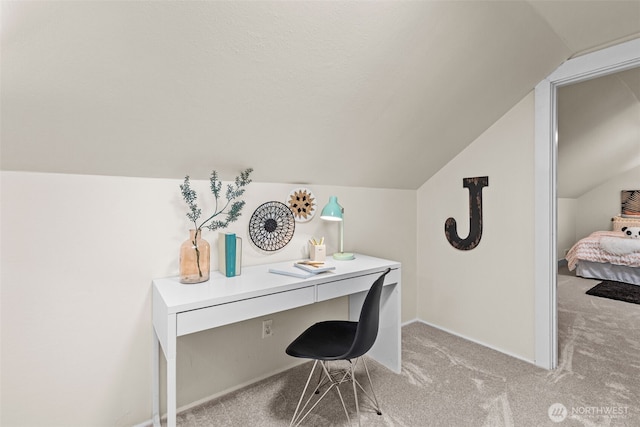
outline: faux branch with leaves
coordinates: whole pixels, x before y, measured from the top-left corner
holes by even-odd
[[[224,206],[219,207],[219,201],[222,189],[222,183],[219,179],[216,170],[212,171],[210,178],[210,188],[215,198],[215,206],[213,214],[198,224],[202,212],[197,203],[197,193],[191,188],[189,175],[185,176],[184,183],[180,185],[182,195],[190,210],[186,215],[189,220],[193,222],[196,232],[194,236],[193,247],[196,253],[196,259],[199,276],[202,277],[202,273],[200,265],[200,252],[196,240],[199,232],[204,227],[212,231],[225,228],[240,217],[241,211],[245,204],[244,200],[236,200],[244,194],[245,188],[251,181],[250,176],[253,169],[249,168],[240,173],[235,179],[234,184],[228,184],[226,190]],[[213,219],[222,214],[226,215],[224,219]]]
[[[185,177],[184,182],[180,187],[182,195],[190,210],[186,215],[189,220],[192,221],[196,230],[200,230],[204,227],[212,231],[219,229],[225,228],[240,217],[241,211],[245,204],[244,200],[236,200],[244,194],[245,188],[251,181],[250,176],[253,169],[249,168],[240,173],[235,179],[234,184],[227,184],[225,197],[226,201],[223,207],[219,208],[219,204],[222,188],[222,183],[219,179],[216,170],[212,171],[210,178],[210,188],[215,198],[215,206],[213,214],[198,224],[202,212],[197,203],[197,195],[195,190],[191,189],[189,176]],[[222,214],[227,216],[223,219],[213,219]]]

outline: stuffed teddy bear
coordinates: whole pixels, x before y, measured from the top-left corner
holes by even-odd
[[[640,239],[640,227],[628,227],[624,226],[621,230],[625,235],[625,237],[633,238],[634,239]]]

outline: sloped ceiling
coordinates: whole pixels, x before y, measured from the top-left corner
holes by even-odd
[[[612,1],[421,1],[177,2],[48,1],[41,2],[3,1],[1,39],[1,169],[86,174],[181,178],[186,174],[203,179],[215,168],[228,180],[244,167],[254,166],[257,181],[416,189],[528,93],[561,63],[576,54],[640,35],[640,3]]]
[[[557,185],[558,198],[577,198],[605,181],[634,168],[640,168],[640,69],[637,68],[564,87],[558,89],[558,150]]]

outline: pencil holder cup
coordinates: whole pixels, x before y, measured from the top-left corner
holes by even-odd
[[[326,246],[324,245],[316,245],[310,244],[309,250],[310,256],[310,260],[313,261],[319,262],[323,262],[325,261],[326,251]]]

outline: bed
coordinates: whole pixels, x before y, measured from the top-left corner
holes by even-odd
[[[583,277],[604,280],[610,280],[632,284],[640,286],[640,240],[626,238],[620,229],[625,226],[640,227],[640,219],[632,218],[614,217],[613,222],[613,231],[596,231],[576,243],[569,251],[566,256],[568,267],[570,271],[576,270],[576,275]]]

